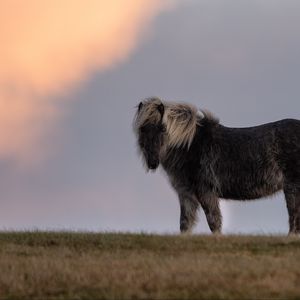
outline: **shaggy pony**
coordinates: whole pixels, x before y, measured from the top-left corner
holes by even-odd
[[[216,233],[221,231],[222,219],[219,204],[219,198],[239,200],[247,200],[261,198],[275,193],[280,190],[284,191],[289,217],[289,233],[300,233],[300,120],[286,119],[258,126],[245,128],[231,128],[221,125],[218,119],[206,111],[200,111],[191,104],[166,102],[154,97],[143,100],[138,106],[134,122],[134,130],[137,136],[139,149],[147,169],[155,170],[160,163],[167,174],[172,185],[178,194],[180,205],[180,232],[190,231],[195,222],[199,205],[203,208],[211,231]]]

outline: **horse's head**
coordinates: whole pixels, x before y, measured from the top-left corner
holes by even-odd
[[[139,128],[139,134],[138,143],[144,157],[146,163],[149,169],[154,170],[158,167],[160,162],[159,160],[161,147],[163,143],[163,138],[165,130],[163,124],[146,124]]]
[[[160,102],[156,101],[150,101],[146,102],[142,102],[139,104],[136,119],[136,129],[138,140],[138,145],[140,150],[148,169],[155,170],[159,166],[161,149],[163,145],[165,133],[165,126],[163,123],[164,108],[164,104]]]

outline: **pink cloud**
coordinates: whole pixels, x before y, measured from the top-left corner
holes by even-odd
[[[61,112],[57,108],[57,100],[50,100],[49,96],[61,93],[88,77],[93,72],[110,68],[125,60],[134,50],[141,35],[154,16],[167,6],[168,2],[156,0],[117,0],[113,1],[99,0],[29,0],[25,1],[17,0],[2,0],[0,4],[0,40],[1,44],[0,59],[0,158],[5,158],[20,163],[26,163],[31,162],[42,156],[46,149],[42,149],[40,141],[46,133],[56,121]]]

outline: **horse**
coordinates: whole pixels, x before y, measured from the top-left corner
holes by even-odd
[[[157,97],[145,98],[139,103],[134,119],[133,127],[136,135],[138,148],[147,170],[156,170],[161,165],[178,195],[180,207],[180,233],[190,232],[197,221],[197,212],[200,206],[204,210],[209,227],[212,233],[221,233],[222,221],[219,199],[244,200],[253,200],[272,195],[280,190],[284,192],[289,218],[289,234],[300,234],[300,121],[295,119],[285,119],[252,127],[234,128],[223,126],[214,115],[206,110],[199,110],[193,105],[186,103],[166,102]]]

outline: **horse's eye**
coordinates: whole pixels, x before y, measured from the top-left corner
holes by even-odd
[[[163,124],[160,129],[162,133],[166,132],[166,128]]]

